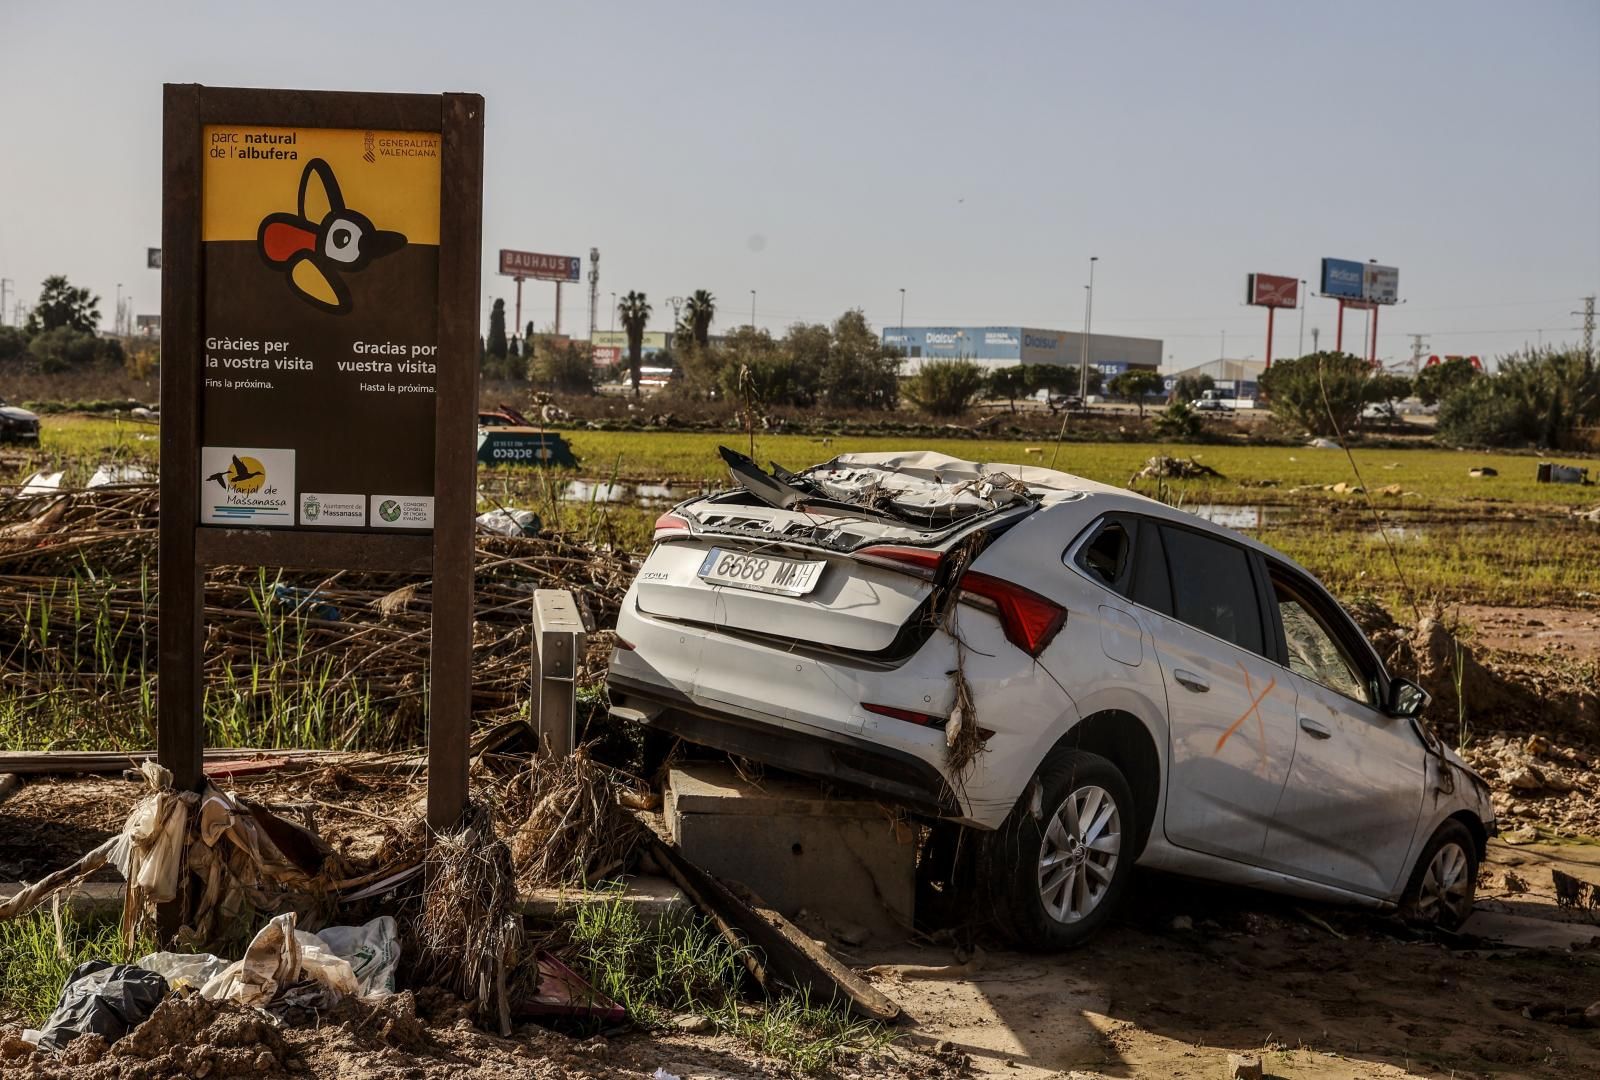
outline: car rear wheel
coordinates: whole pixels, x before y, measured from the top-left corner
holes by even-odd
[[[998,926],[1003,935],[1019,946],[1048,949],[1070,948],[1091,937],[1111,915],[1127,885],[1135,857],[1135,810],[1129,785],[1114,764],[1099,755],[1069,749],[1047,759],[1005,825],[989,838],[986,848],[987,875]]]
[[[1453,931],[1458,929],[1472,912],[1479,865],[1476,842],[1466,827],[1459,821],[1451,820],[1440,826],[1418,860],[1401,906],[1409,920]]]

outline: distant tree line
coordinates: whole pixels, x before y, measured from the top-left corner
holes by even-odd
[[[55,275],[44,279],[39,299],[29,314],[23,327],[0,327],[0,363],[24,365],[45,374],[96,368],[121,368],[125,360],[124,348],[117,340],[99,336],[99,298],[86,289],[72,286],[65,276]]]

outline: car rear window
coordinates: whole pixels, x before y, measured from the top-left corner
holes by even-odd
[[[1187,529],[1162,525],[1161,532],[1170,574],[1174,617],[1198,629],[1264,656],[1262,619],[1248,557],[1242,547]]]

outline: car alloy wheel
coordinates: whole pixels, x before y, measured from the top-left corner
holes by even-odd
[[[1038,867],[1039,896],[1047,914],[1057,922],[1072,923],[1087,917],[1103,900],[1112,883],[1122,844],[1122,820],[1116,802],[1104,788],[1087,784],[1072,791],[1052,815],[1042,838]]]
[[[1419,889],[1415,908],[1418,916],[1429,923],[1451,922],[1458,924],[1469,915],[1473,902],[1473,883],[1470,879],[1471,863],[1466,852],[1454,841],[1444,843],[1437,849],[1428,865]]]

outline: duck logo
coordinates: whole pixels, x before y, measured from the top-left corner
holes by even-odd
[[[300,178],[297,213],[275,212],[260,221],[257,237],[260,254],[268,265],[285,273],[292,291],[319,310],[344,315],[352,309],[351,295],[342,275],[362,270],[374,259],[397,251],[408,243],[403,233],[377,229],[368,217],[346,206],[333,170],[324,159],[309,160]]]
[[[259,492],[266,482],[266,472],[264,466],[257,458],[249,456],[233,455],[229,468],[206,477],[206,483],[215,482],[226,491],[248,494]]]

